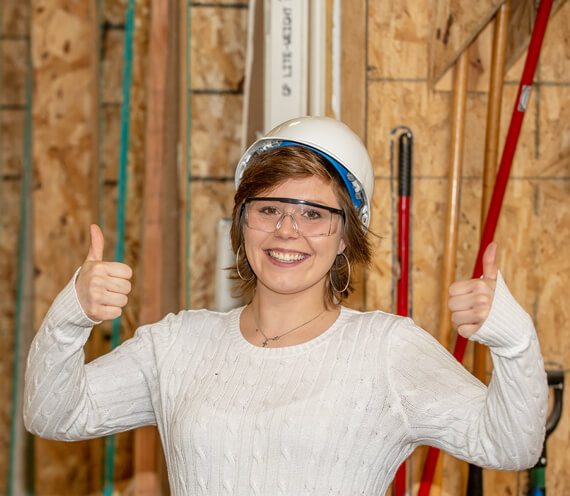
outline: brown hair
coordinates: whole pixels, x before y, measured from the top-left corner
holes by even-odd
[[[236,281],[236,294],[250,301],[254,294],[257,280],[250,266],[243,248],[244,238],[244,219],[242,213],[242,205],[246,198],[258,196],[263,192],[273,188],[287,179],[311,176],[318,176],[331,183],[341,208],[345,213],[345,224],[343,230],[343,238],[346,244],[344,254],[352,267],[357,264],[370,265],[372,253],[371,244],[348,192],[338,172],[323,156],[305,146],[284,146],[264,152],[253,158],[252,162],[245,171],[235,196],[232,217],[231,237],[234,253],[239,253],[236,266],[231,267],[231,278]],[[325,298],[325,305],[339,303],[349,295],[353,288],[348,280],[349,276],[348,264],[342,255],[337,255],[330,274],[335,291],[328,280]],[[337,291],[348,286],[341,292]]]

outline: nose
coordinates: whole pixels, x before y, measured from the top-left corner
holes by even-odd
[[[292,231],[298,235],[299,234],[298,227],[293,215],[289,212],[285,212],[281,217],[277,223],[275,229],[275,231],[283,235],[286,235],[290,233],[292,227]],[[290,217],[290,223],[285,223],[284,221],[286,217]]]

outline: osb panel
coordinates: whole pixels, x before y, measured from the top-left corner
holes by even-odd
[[[536,3],[531,0],[511,2],[508,18],[507,37],[507,44],[505,58],[506,73],[510,74],[513,66],[522,64],[526,57],[534,20]],[[495,19],[492,19],[478,35],[469,47],[469,59],[468,90],[488,92],[492,60],[492,50]],[[558,45],[558,51],[565,46],[559,47],[559,33],[563,32],[558,26],[554,26],[558,17],[558,10],[564,2],[563,0],[553,2],[549,23],[541,53],[544,54],[548,49],[550,38],[549,33],[555,32],[558,36],[554,41],[554,46]],[[436,90],[451,91],[453,87],[452,69],[450,67],[436,85]],[[562,26],[568,26],[568,18],[562,20]],[[543,70],[539,64],[539,74]],[[515,73],[521,75],[518,69]],[[542,54],[542,59],[546,58]]]
[[[570,264],[567,247],[570,240],[570,213],[567,208],[561,208],[570,196],[570,183],[567,178],[548,180],[514,180],[508,187],[496,238],[503,246],[501,269],[512,292],[523,307],[533,317],[538,333],[545,362],[557,362],[567,368],[567,361],[570,354],[570,345],[567,339],[561,338],[569,320],[570,312],[567,305],[568,281],[570,277]],[[565,494],[563,487],[570,487],[566,467],[564,454],[567,450],[569,423],[568,416],[563,416],[561,422],[549,441],[548,478],[550,494]],[[502,474],[489,473],[488,477],[496,477],[501,484],[509,484],[514,495],[513,480]],[[492,481],[488,485],[492,487],[499,482]],[[559,488],[558,492],[551,488],[555,485]]]
[[[484,167],[486,124],[488,97],[487,93],[468,93],[466,101],[463,152],[462,176],[482,178]],[[448,131],[451,135],[451,122],[448,125]],[[442,172],[447,175],[447,166]]]
[[[538,126],[538,153],[533,159],[526,174],[530,176],[561,177],[568,177],[570,173],[570,107],[569,86],[540,86],[540,108]]]
[[[87,203],[90,197],[90,169],[93,165],[92,149],[91,116],[95,103],[92,99],[92,72],[89,41],[92,27],[88,3],[73,3],[66,5],[67,10],[56,2],[34,1],[33,6],[33,60],[35,75],[33,121],[34,135],[33,156],[36,169],[34,196],[35,236],[34,259],[36,267],[35,294],[36,329],[44,316],[51,301],[67,282],[87,252],[88,240],[88,226],[93,214],[92,206]],[[39,494],[77,495],[89,491],[89,444],[85,442],[76,444],[60,443],[38,440],[36,444],[36,487]],[[54,270],[54,259],[58,264]]]
[[[367,73],[366,48],[368,41],[366,37],[366,30],[367,16],[365,0],[341,0],[341,21],[340,26],[342,37],[340,60],[341,68],[340,94],[341,118],[364,142],[366,134],[366,127],[365,118]]]
[[[24,110],[12,110],[0,109],[1,126],[0,133],[1,144],[0,142],[0,160],[2,160],[0,167],[0,172],[4,178],[6,176],[5,186],[0,186],[2,189],[11,187],[11,179],[16,175],[20,175],[22,168],[22,162],[25,120]]]
[[[0,361],[0,487],[6,487],[6,483],[9,463],[9,452],[11,420],[14,336],[16,309],[19,245],[22,167],[24,116],[22,111],[0,110],[1,123],[0,136],[2,140],[0,144],[0,259],[0,319],[0,348],[3,352]]]
[[[192,94],[191,99],[192,122],[191,151],[191,176],[208,176],[233,177],[237,163],[242,153],[241,146],[242,113],[243,95],[214,95]]]
[[[89,47],[84,41],[89,38],[87,4],[74,4],[75,11],[66,11],[41,3],[35,11],[34,24],[34,44],[33,48],[35,76],[34,107],[34,156],[36,167],[36,187],[35,191],[36,211],[37,244],[42,248],[36,250],[36,263],[38,267],[37,291],[38,299],[36,308],[39,316],[43,316],[51,300],[65,283],[82,256],[69,247],[87,247],[85,232],[89,217],[87,176],[90,165],[91,144],[90,139],[91,83]],[[53,253],[57,253],[62,265],[60,270],[53,274]]]
[[[120,103],[122,100],[122,88],[123,70],[124,48],[125,34],[124,30],[109,29],[103,31],[102,48],[102,70],[103,76],[102,87],[102,101],[106,103]]]
[[[431,179],[413,178],[413,185],[411,231],[412,239],[412,264],[411,271],[413,279],[412,290],[413,317],[416,323],[433,335],[437,336],[439,310],[442,291],[441,284],[441,269],[442,263],[445,215],[447,210],[447,180],[438,178]],[[397,230],[397,213],[396,211],[394,229]]]
[[[563,363],[570,353],[570,343],[566,340],[561,340],[558,332],[568,321],[570,314],[564,295],[568,290],[566,286],[570,272],[570,261],[567,255],[567,248],[570,236],[570,213],[567,208],[562,208],[570,196],[570,183],[567,178],[556,180],[515,180],[509,185],[499,223],[497,237],[499,241],[504,240],[509,246],[504,268],[505,276],[521,304],[533,317],[538,330],[545,359]]]
[[[568,446],[570,439],[570,417],[567,413],[563,413],[560,422],[547,441],[547,452],[546,485],[548,489],[548,494],[560,495],[569,493],[570,488],[570,482],[568,474],[567,459]],[[564,408],[563,412],[567,412],[566,405],[570,405],[570,389],[568,385],[567,375],[565,375],[566,385],[563,398]],[[564,332],[558,328],[557,332]]]
[[[511,176],[547,177],[568,175],[568,158],[570,151],[570,131],[568,125],[570,119],[568,112],[570,108],[570,100],[567,95],[567,88],[563,86],[555,86],[541,85],[535,87],[531,94],[521,130],[511,171]],[[503,107],[501,118],[501,128],[499,144],[499,161],[502,154],[518,86],[508,85],[504,88]]]
[[[479,35],[469,47],[468,62],[467,89],[471,91],[487,92],[489,89],[489,83],[492,60],[492,47],[494,28],[494,20],[492,20],[482,31]],[[435,85],[434,90],[439,91],[453,91],[454,81],[454,66],[452,65]]]
[[[385,82],[373,81],[368,84],[368,148],[377,176],[390,177],[390,143],[393,138],[392,131],[396,126],[408,126],[414,134],[413,161],[413,175],[429,176],[447,174],[449,150],[450,131],[449,127],[452,96],[446,93],[436,93],[429,90],[426,82]]]
[[[0,65],[2,71],[1,76],[2,76],[0,90],[0,105],[23,105],[25,101],[27,62],[27,56],[28,40],[17,40],[5,39],[0,42],[0,55],[2,58]]]
[[[406,0],[399,2],[391,2],[387,0],[382,0],[369,3],[368,28],[368,65],[370,78],[395,79],[426,79],[428,72],[427,44],[432,28],[431,10],[433,2],[429,0]]]
[[[552,16],[549,22],[542,47],[539,66],[540,81],[570,82],[570,32],[568,28],[570,24],[570,2],[565,1],[558,11]]]
[[[471,3],[468,7],[459,0],[436,1],[434,15],[432,19],[432,31],[430,35],[429,54],[429,66],[428,76],[431,82],[436,82],[455,61],[457,57],[471,42],[492,17],[502,2],[495,0],[488,0]]]
[[[20,0],[2,0],[1,11],[1,18],[0,33],[6,36],[23,36],[29,34],[29,7],[28,2],[23,2]]]
[[[21,180],[19,176],[3,179],[0,188],[0,295],[0,348],[2,355],[0,362],[0,487],[6,487],[6,477],[8,472],[11,416],[12,381],[17,282],[18,239],[20,228],[20,196]]]
[[[394,305],[391,287],[392,275],[394,270],[392,256],[393,214],[391,200],[390,183],[389,179],[376,179],[375,184],[375,191],[372,199],[370,231],[377,236],[370,236],[374,248],[371,267],[367,274],[365,292],[365,298],[366,310],[372,310],[376,309],[389,312],[393,311]]]
[[[544,162],[534,160],[536,151],[537,113],[536,99],[539,93],[535,90],[531,94],[520,132],[515,154],[512,163],[511,176],[529,175],[536,175],[540,174],[540,168],[545,166]],[[498,159],[499,165],[504,150],[505,142],[512,116],[516,96],[518,89],[518,84],[516,85],[505,85],[503,91],[503,95],[501,115],[501,121],[498,145]]]
[[[218,219],[230,217],[233,206],[234,186],[233,181],[193,181],[191,185],[191,208],[190,219],[191,225],[190,258],[189,262],[190,272],[190,303],[192,308],[214,308],[215,297],[214,293],[215,287],[215,274],[217,237],[216,233]]]
[[[230,90],[236,91],[243,89],[247,28],[247,8],[228,8],[204,6],[194,6],[191,10],[191,89]]]
[[[102,5],[103,6],[102,13],[102,21],[117,25],[118,24],[123,24],[125,21],[125,17],[127,4],[127,0],[103,0]]]
[[[105,106],[101,109],[102,127],[102,154],[101,158],[104,170],[103,175],[105,181],[117,182],[118,178],[118,172],[119,158],[121,119],[121,109],[120,105]]]

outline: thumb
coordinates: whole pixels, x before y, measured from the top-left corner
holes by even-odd
[[[488,245],[484,253],[482,261],[483,270],[483,274],[484,278],[493,280],[497,280],[498,268],[495,261],[498,245],[498,243],[494,241]]]
[[[86,260],[91,261],[103,261],[104,238],[103,234],[99,226],[93,223],[90,227],[91,244],[87,255]]]

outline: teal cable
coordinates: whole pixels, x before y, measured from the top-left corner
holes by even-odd
[[[191,240],[191,132],[192,116],[191,93],[191,73],[190,69],[191,55],[191,5],[188,1],[187,5],[186,26],[187,24],[186,36],[186,52],[187,56],[186,65],[186,99],[187,101],[186,116],[186,162],[186,240],[185,261],[186,265],[185,282],[186,308],[190,309],[190,295],[191,291],[190,278],[190,258],[191,250],[190,246]]]
[[[23,167],[20,209],[20,221],[17,278],[16,316],[14,341],[11,414],[10,448],[7,488],[7,495],[12,496],[14,489],[14,471],[17,428],[18,424],[17,420],[19,413],[18,409],[19,401],[19,370],[20,340],[22,332],[22,318],[24,294],[24,275],[26,263],[27,245],[27,233],[29,217],[28,206],[29,196],[31,192],[31,157],[32,123],[31,107],[32,97],[32,71],[30,42],[28,37],[26,56],[27,67],[25,95],[25,121],[23,151]]]
[[[125,41],[122,88],[121,118],[118,185],[118,204],[117,208],[115,258],[116,262],[123,262],[124,258],[125,223],[128,147],[129,149],[130,94],[132,83],[132,61],[134,26],[135,0],[128,0],[126,14]],[[111,496],[113,492],[114,480],[115,436],[108,436],[106,446],[106,457],[104,481],[104,496]],[[120,317],[112,321],[111,344],[111,350],[119,344],[121,321]]]

